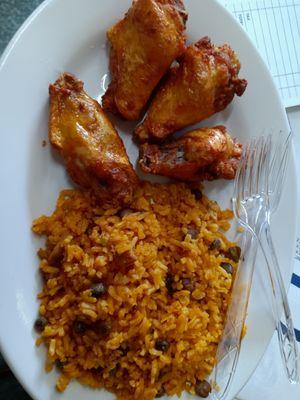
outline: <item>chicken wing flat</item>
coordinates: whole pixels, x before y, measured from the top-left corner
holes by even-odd
[[[217,178],[233,179],[235,175],[239,159],[241,158],[242,146],[237,141],[232,139],[224,126],[217,126],[213,128],[204,128],[195,130],[185,134],[180,138],[161,145],[145,143],[140,148],[140,156],[139,161],[141,168],[144,172],[165,176],[189,182],[219,179]]]
[[[120,114],[123,118],[130,120],[138,119],[152,92],[173,61],[185,51],[185,24],[187,17],[182,0],[134,0],[132,6],[121,21],[109,29],[107,35],[111,44],[110,57],[110,67],[112,80],[106,92],[102,98],[102,105],[105,111],[109,111],[116,114]]]
[[[157,93],[142,124],[135,129],[136,136],[140,141],[153,140],[162,140],[177,130],[201,121],[222,110],[231,102],[235,94],[241,96],[246,89],[247,81],[238,77],[240,63],[235,52],[227,45],[217,47],[212,44],[209,38],[205,37],[195,44],[188,47],[182,58],[179,65],[171,68],[168,77]]]
[[[129,160],[124,146],[117,132],[97,102],[87,95],[83,89],[83,83],[71,74],[65,73],[53,84],[49,86],[50,102],[49,129],[49,139],[51,143],[61,154],[65,161],[68,172],[74,181],[82,187],[92,189],[98,197],[106,201],[115,200],[121,203],[130,202],[134,190],[138,183],[138,179]]]

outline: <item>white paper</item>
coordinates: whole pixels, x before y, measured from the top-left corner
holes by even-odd
[[[289,107],[300,105],[300,0],[220,0],[233,14],[249,35],[268,66],[280,93],[285,107]]]

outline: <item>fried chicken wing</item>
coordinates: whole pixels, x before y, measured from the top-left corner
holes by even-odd
[[[247,81],[238,77],[240,63],[234,51],[227,44],[219,47],[213,45],[209,38],[205,37],[195,44],[188,47],[182,58],[179,65],[172,68],[165,82],[158,91],[149,109],[146,117],[142,124],[136,128],[135,135],[140,141],[153,140],[162,140],[177,130],[201,121],[222,110],[231,102],[235,94],[241,96],[246,89]]]
[[[241,157],[242,147],[237,141],[232,139],[224,126],[217,126],[213,128],[204,128],[195,130],[185,134],[181,138],[173,140],[165,144],[152,144],[146,143],[141,145],[139,163],[144,172],[161,175],[189,182],[204,180],[212,180],[220,178],[229,179],[233,179],[238,165],[238,161]]]
[[[51,143],[61,154],[65,161],[68,172],[76,183],[85,188],[91,188],[100,199],[107,200],[114,200],[124,203],[130,202],[134,190],[138,183],[138,179],[129,160],[124,146],[117,132],[97,102],[87,95],[83,89],[83,83],[71,74],[65,73],[53,84],[49,86],[50,102],[49,129],[49,138]]]
[[[182,0],[135,0],[123,19],[108,30],[107,35],[111,44],[110,57],[110,67],[112,80],[105,94],[102,98],[102,105],[104,110],[119,114],[126,119],[131,120],[138,119],[152,92],[173,61],[185,51],[185,37],[184,33],[187,16]]]

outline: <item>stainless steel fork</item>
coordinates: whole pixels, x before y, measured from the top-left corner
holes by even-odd
[[[259,240],[258,238],[261,234],[268,238],[267,244],[272,244],[269,226],[271,213],[276,210],[279,202],[289,152],[290,138],[286,141],[283,151],[277,148],[272,158],[272,139],[270,135],[266,138],[262,137],[252,141],[245,147],[240,165],[236,175],[233,202],[233,207],[235,215],[241,224],[247,228],[242,259],[237,273],[232,291],[232,298],[228,311],[223,335],[217,351],[217,364],[214,371],[213,378],[217,385],[212,392],[212,399],[225,399],[234,375],[239,355],[243,328],[245,320],[253,272]],[[261,248],[266,259],[272,286],[273,298],[272,305],[278,333],[281,350],[287,374],[291,382],[296,382],[299,378],[298,355],[292,321],[278,263],[273,267],[273,258],[277,256],[275,252],[270,253],[265,246]],[[280,322],[281,312],[283,308],[286,328]]]

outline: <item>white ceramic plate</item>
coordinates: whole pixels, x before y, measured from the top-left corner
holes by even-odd
[[[0,159],[1,194],[0,199],[1,221],[0,338],[1,350],[12,369],[33,399],[46,400],[84,399],[89,400],[114,398],[110,393],[94,391],[73,382],[64,394],[57,394],[55,390],[55,372],[47,375],[44,371],[45,351],[34,346],[36,336],[32,329],[38,308],[36,297],[40,287],[37,258],[35,254],[40,242],[30,231],[31,221],[42,213],[49,213],[53,210],[59,191],[70,184],[62,165],[51,151],[49,145],[43,148],[42,141],[47,138],[48,86],[63,71],[73,72],[84,81],[86,90],[95,98],[99,98],[103,91],[101,78],[109,71],[105,30],[123,15],[130,5],[130,0],[50,0],[43,3],[27,21],[14,38],[2,58],[0,66],[0,128],[1,136]],[[235,100],[226,110],[209,120],[205,124],[223,123],[243,141],[252,136],[260,134],[264,127],[287,129],[285,113],[271,78],[259,55],[234,19],[214,0],[184,0],[189,16],[187,27],[189,41],[193,42],[208,34],[218,45],[228,41],[238,53],[243,65],[241,76],[248,79],[249,85],[243,97]],[[231,395],[237,393],[252,373],[264,351],[273,331],[272,322],[264,294],[264,284],[258,272],[254,281],[248,320],[248,333],[244,342],[236,378],[232,387]],[[290,275],[295,233],[296,209],[296,191],[295,166],[291,163],[284,197],[273,224],[279,258],[286,283]],[[232,185],[223,182],[207,186],[207,191],[224,206],[229,204]],[[131,158],[135,163],[137,152],[128,133],[133,127],[133,123],[117,123]]]

